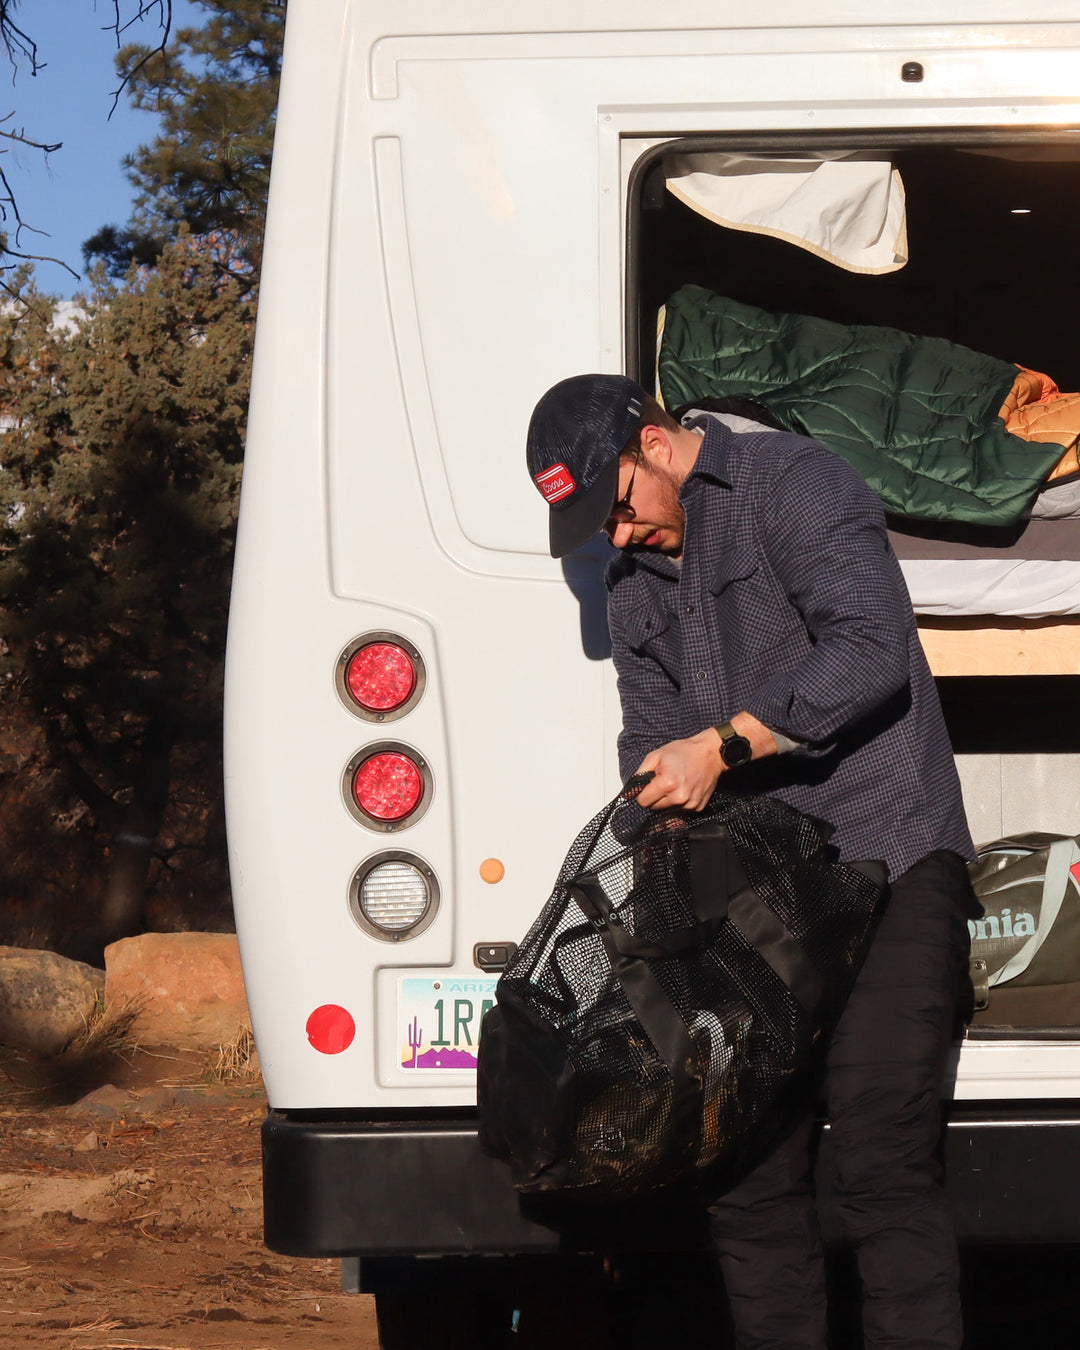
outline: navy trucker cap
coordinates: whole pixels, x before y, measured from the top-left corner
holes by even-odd
[[[527,465],[533,480],[549,507],[549,539],[551,556],[559,558],[577,548],[602,527],[610,514],[616,498],[620,453],[638,427],[644,402],[644,390],[627,376],[593,374],[572,377],[553,386],[537,403],[530,421],[527,439]]]

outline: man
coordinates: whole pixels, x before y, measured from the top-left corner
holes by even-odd
[[[608,569],[609,621],[624,718],[619,744],[622,773],[654,772],[637,801],[646,807],[702,809],[720,781],[734,792],[767,792],[835,826],[834,842],[845,860],[881,859],[889,868],[890,898],[859,979],[828,1047],[823,1078],[835,1158],[837,1214],[858,1259],[867,1350],[958,1350],[961,1334],[956,1250],[937,1163],[942,1082],[967,960],[969,887],[964,860],[973,853],[948,737],[879,502],[849,465],[813,440],[722,414],[691,411],[680,425],[625,376],[589,375],[562,381],[540,399],[530,423],[527,452],[530,473],[550,508],[551,554],[562,557],[603,528],[618,552]],[[811,1110],[777,1151],[709,1209],[741,1350],[825,1350],[826,1330],[823,1266],[809,1172]]]

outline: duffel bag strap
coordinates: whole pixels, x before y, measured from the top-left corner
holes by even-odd
[[[660,960],[678,957],[705,950],[715,939],[722,919],[702,921],[692,926],[674,930],[650,942],[630,934],[614,912],[603,887],[586,873],[569,886],[569,892],[585,915],[592,927],[610,941],[619,955],[645,960]]]
[[[670,1073],[673,1091],[671,1136],[667,1146],[676,1160],[693,1155],[699,1146],[703,1097],[703,1067],[700,1054],[683,1018],[646,960],[635,953],[620,951],[619,940],[631,936],[612,920],[610,905],[601,887],[586,878],[570,885],[569,891],[601,938],[610,961],[613,975],[620,984],[634,1014]]]
[[[1023,945],[1000,969],[989,976],[988,983],[990,987],[995,987],[1015,978],[1026,970],[1049,935],[1060,913],[1070,882],[1070,866],[1080,859],[1080,846],[1075,838],[1061,838],[1048,846],[1037,929]]]
[[[822,977],[814,963],[780,918],[761,898],[751,885],[725,823],[713,821],[694,829],[690,838],[690,856],[692,903],[695,912],[704,923],[726,916],[786,986],[807,1012],[815,1014],[821,1006],[825,991]]]

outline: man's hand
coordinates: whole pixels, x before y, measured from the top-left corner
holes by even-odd
[[[700,812],[711,798],[721,773],[726,771],[720,752],[721,739],[717,731],[711,727],[690,738],[672,741],[651,752],[637,769],[637,773],[653,772],[655,776],[636,797],[637,805],[658,810],[674,806]],[[754,760],[776,753],[776,744],[770,730],[750,714],[742,712],[730,719],[735,730],[750,741]]]

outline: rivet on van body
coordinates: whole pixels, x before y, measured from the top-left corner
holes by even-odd
[[[487,858],[480,864],[479,873],[482,880],[490,884],[495,884],[501,881],[505,874],[505,866],[498,858]]]
[[[912,61],[904,63],[901,69],[901,78],[903,82],[914,83],[922,82],[924,78],[924,69],[921,63]]]

